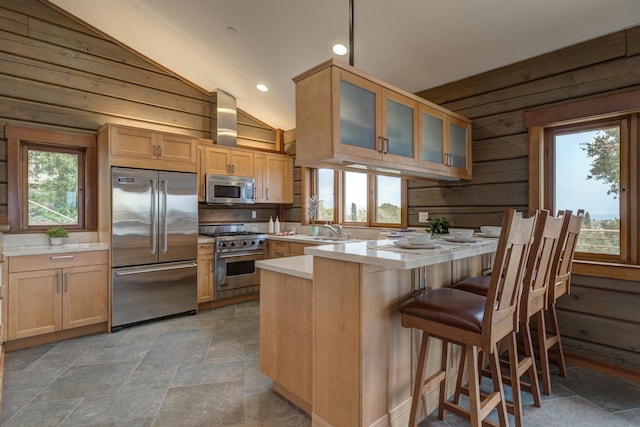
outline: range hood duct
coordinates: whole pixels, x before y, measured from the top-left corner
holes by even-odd
[[[216,106],[216,113],[211,122],[212,126],[211,133],[215,138],[218,145],[236,147],[237,143],[237,115],[236,98],[232,95],[218,88],[215,92]]]

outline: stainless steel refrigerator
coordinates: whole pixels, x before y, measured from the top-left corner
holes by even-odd
[[[197,308],[197,251],[198,229],[197,174],[113,167],[112,172],[112,294],[111,327],[113,331],[130,324],[187,312],[195,312]]]

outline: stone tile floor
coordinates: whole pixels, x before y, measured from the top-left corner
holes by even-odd
[[[271,381],[259,371],[259,303],[255,301],[202,312],[196,316],[180,317],[125,329],[114,334],[101,334],[6,353],[1,422],[3,426],[236,426],[302,427],[312,425],[308,415],[272,391]],[[640,385],[577,367],[570,367],[568,379],[553,376],[553,396],[545,396],[541,408],[532,407],[530,395],[525,394],[524,426],[640,426]],[[443,422],[433,413],[419,426],[465,426],[469,423],[449,413]]]

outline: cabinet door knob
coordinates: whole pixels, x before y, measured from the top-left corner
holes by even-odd
[[[56,293],[60,293],[61,291],[61,273],[57,272],[59,273],[56,273],[57,282]]]
[[[65,274],[65,286],[64,291],[67,292],[69,288],[69,274],[67,271]]]

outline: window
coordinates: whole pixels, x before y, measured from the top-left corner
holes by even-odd
[[[334,222],[354,226],[377,226],[398,227],[406,225],[402,208],[406,193],[405,180],[399,177],[376,175],[347,171],[337,171],[326,169],[316,169],[312,172],[312,193],[317,194],[321,201],[317,220],[323,222]]]
[[[57,226],[72,230],[95,230],[97,221],[97,200],[95,200],[97,175],[95,135],[77,134],[6,126],[8,167],[8,217],[12,232],[29,231],[42,231],[53,226]]]
[[[580,235],[576,249],[577,252],[592,255],[598,254],[605,258],[621,258],[621,238],[628,228],[628,215],[621,215],[626,209],[627,201],[625,191],[629,183],[621,179],[621,158],[628,158],[626,141],[621,141],[621,128],[626,128],[627,119],[618,121],[598,122],[548,129],[545,139],[549,177],[546,181],[548,199],[545,204],[550,210],[569,209],[575,212],[579,209],[585,209],[585,214]]]
[[[639,264],[640,243],[636,235],[640,225],[638,210],[640,203],[639,187],[640,181],[640,131],[639,90],[600,98],[554,106],[526,113],[526,122],[529,129],[529,209],[545,208],[555,212],[561,209],[576,210],[585,209],[585,215],[576,251],[576,260],[587,260],[592,262],[581,265],[579,274],[610,276],[613,270],[605,269],[628,264],[630,268]]]

